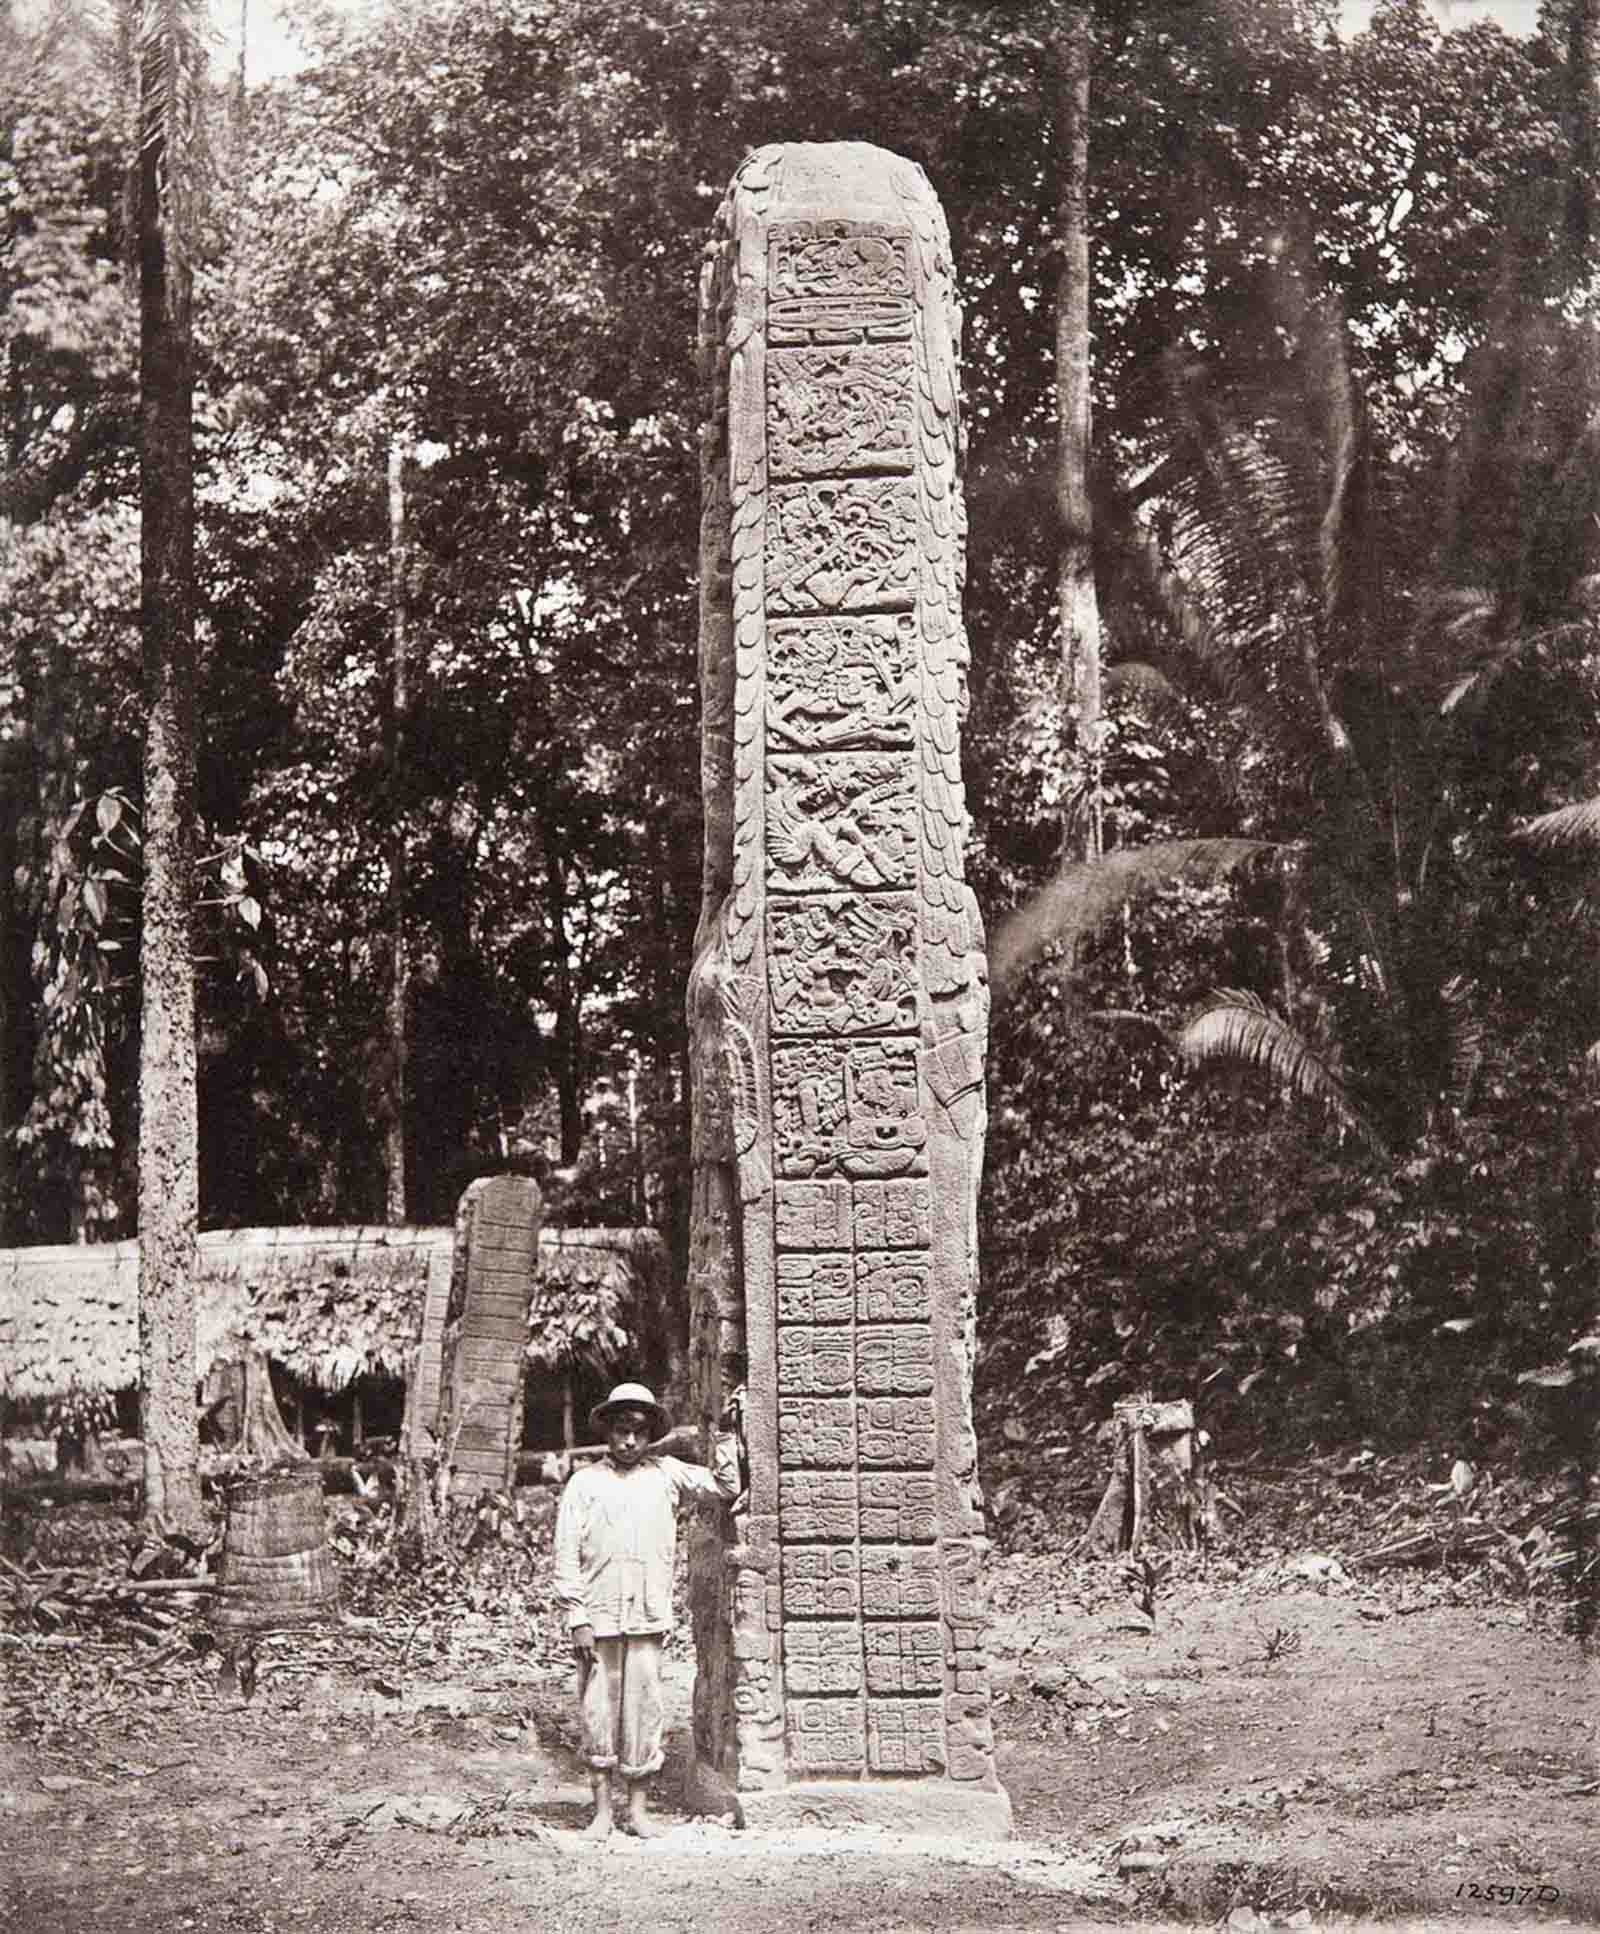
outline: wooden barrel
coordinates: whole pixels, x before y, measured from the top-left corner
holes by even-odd
[[[321,1470],[313,1461],[289,1468],[236,1480],[227,1491],[227,1520],[218,1575],[219,1589],[211,1615],[212,1627],[224,1636],[321,1624],[338,1616],[338,1576],[327,1539]]]

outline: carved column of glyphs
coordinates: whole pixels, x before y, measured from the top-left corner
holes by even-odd
[[[749,1502],[726,1538],[704,1529],[692,1541],[697,1761],[738,1793],[747,1817],[949,1818],[1004,1831],[1010,1812],[994,1777],[979,1574],[981,1543],[970,1388],[987,994],[981,926],[963,875],[964,808],[958,741],[967,657],[961,614],[964,518],[958,478],[957,317],[944,217],[919,168],[855,143],[764,148],[741,167],[719,216],[704,275],[700,347],[709,397],[701,568],[707,890],[690,989],[695,1111],[694,1374],[702,1423],[734,1381],[748,1384]]]

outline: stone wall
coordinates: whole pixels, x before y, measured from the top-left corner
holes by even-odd
[[[958,757],[967,657],[961,614],[964,520],[958,473],[958,318],[945,221],[920,169],[879,149],[852,143],[761,149],[740,170],[720,213],[704,271],[700,351],[707,394],[700,613],[707,886],[689,993],[694,1078],[693,1371],[699,1422],[708,1429],[729,1386],[748,1384],[749,1507],[727,1530],[692,1533],[697,1763],[752,1816],[954,1821],[1003,1832],[1010,1812],[994,1775],[979,1572],[983,1545],[970,1394],[987,997],[982,929],[962,868],[966,818]]]

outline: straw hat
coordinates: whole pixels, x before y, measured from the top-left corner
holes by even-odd
[[[651,1442],[666,1436],[671,1427],[671,1418],[650,1389],[640,1383],[623,1383],[615,1387],[604,1401],[594,1406],[590,1413],[591,1427],[604,1434],[608,1428],[611,1412],[626,1408],[636,1408],[649,1413],[651,1420]]]

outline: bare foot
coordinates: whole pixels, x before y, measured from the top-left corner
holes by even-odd
[[[583,1831],[583,1837],[598,1841],[608,1838],[613,1831],[613,1818],[608,1805],[605,1809],[597,1809],[592,1821]]]
[[[663,1830],[647,1813],[645,1795],[642,1788],[636,1788],[630,1795],[627,1810],[623,1824],[626,1831],[642,1839],[659,1837]]]

